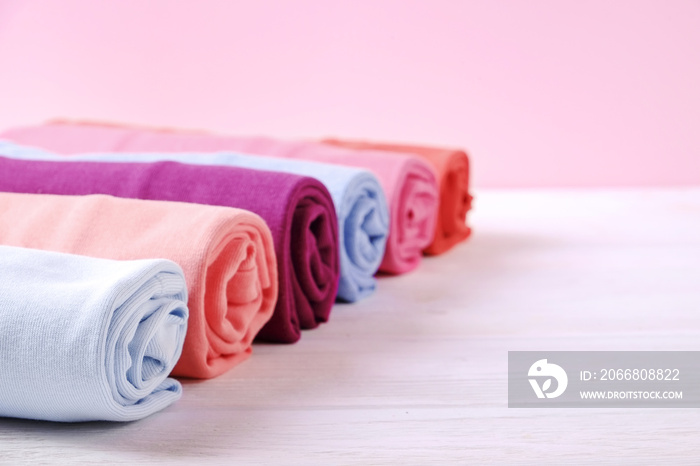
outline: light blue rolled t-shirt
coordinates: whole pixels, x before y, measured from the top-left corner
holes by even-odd
[[[313,177],[322,182],[331,194],[339,221],[340,269],[340,280],[337,297],[343,301],[354,302],[372,293],[377,285],[374,275],[378,269],[384,254],[389,226],[389,212],[385,195],[377,178],[370,171],[331,164],[262,156],[254,156],[228,152],[204,153],[117,153],[82,154],[67,156],[55,154],[35,147],[19,145],[0,139],[0,156],[33,160],[64,161],[141,162],[172,161],[189,164],[218,165],[283,172]]]
[[[168,376],[181,354],[188,318],[186,283],[182,269],[174,262],[159,259],[149,260],[119,261],[5,246],[0,246],[0,416],[67,422],[100,420],[129,421],[143,418],[170,405],[181,397],[182,385]]]

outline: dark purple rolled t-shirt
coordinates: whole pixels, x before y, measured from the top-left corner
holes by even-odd
[[[18,160],[0,156],[0,192],[35,193],[67,195],[105,194],[126,198],[186,202],[239,208],[254,212],[264,219],[272,232],[279,273],[279,298],[272,318],[259,333],[257,339],[272,342],[292,343],[300,339],[300,329],[311,329],[328,320],[331,308],[335,300],[339,279],[338,224],[332,198],[323,184],[313,178],[278,172],[219,166],[192,165],[173,162],[133,163],[85,162],[61,162]]]

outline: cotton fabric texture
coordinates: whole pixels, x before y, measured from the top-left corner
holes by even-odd
[[[423,249],[427,248],[433,240],[437,219],[438,191],[436,174],[432,167],[420,158],[407,155],[401,156],[380,151],[361,151],[331,147],[317,142],[283,141],[266,138],[255,138],[220,136],[205,133],[147,129],[123,126],[88,123],[56,122],[44,125],[11,129],[4,132],[0,136],[18,143],[33,145],[59,153],[70,154],[85,152],[160,152],[165,151],[196,152],[238,151],[252,154],[305,160],[351,166],[370,170],[377,176],[386,195],[390,210],[390,224],[385,253],[379,271],[396,274],[411,271],[419,265]]]
[[[278,294],[276,261],[271,233],[261,218],[255,214],[239,209],[174,202],[122,199],[104,195],[70,196],[34,194],[0,193],[0,244],[119,260],[160,258],[172,260],[182,267],[188,284],[188,305],[190,313],[182,354],[172,373],[177,376],[207,378],[223,373],[248,357],[254,337],[271,317]]]
[[[176,263],[164,260],[117,261],[28,249],[0,246],[0,416],[56,421],[91,421],[95,420],[126,421],[141,419],[170,405],[181,397],[181,384],[168,376],[181,354],[187,325],[187,291],[183,271]]]
[[[125,153],[83,154],[67,157],[29,146],[23,146],[0,140],[0,153],[15,158],[38,160],[83,161],[88,160],[118,162],[151,162],[168,160],[191,164],[216,165],[263,170],[271,170],[316,178],[323,183],[330,192],[338,220],[338,248],[340,260],[340,273],[337,296],[340,301],[355,302],[371,294],[376,288],[376,280],[373,276],[377,271],[384,254],[389,225],[389,210],[384,193],[376,177],[367,170],[322,163],[258,156],[243,155],[229,152],[192,154],[188,153]],[[257,199],[265,205],[277,197],[277,192],[272,196]],[[266,176],[274,176],[265,171]],[[284,295],[284,285],[280,292]]]
[[[432,166],[438,175],[440,201],[437,219],[437,224],[433,241],[424,251],[428,254],[442,254],[469,237],[472,230],[467,226],[467,214],[471,208],[472,197],[469,191],[469,175],[470,171],[469,158],[465,151],[457,149],[449,149],[434,147],[333,139],[328,139],[322,142],[335,146],[361,150],[379,150],[403,154],[411,154],[422,158]]]
[[[311,329],[328,320],[337,292],[339,273],[337,218],[330,194],[320,182],[312,178],[282,173],[229,167],[197,166],[173,162],[139,163],[58,162],[19,160],[0,157],[0,191],[11,192],[79,195],[90,194],[109,194],[117,197],[188,202],[240,208],[252,211],[263,218],[272,232],[279,276],[279,295],[273,316],[256,336],[258,340],[286,343],[296,342],[300,337],[301,329]]]

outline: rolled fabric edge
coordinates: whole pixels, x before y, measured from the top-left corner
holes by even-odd
[[[39,331],[45,343],[40,350],[32,353],[35,359],[32,370],[28,371],[4,365],[0,399],[0,415],[61,422],[104,421],[131,421],[141,419],[165,408],[179,399],[182,394],[181,384],[168,376],[181,354],[188,320],[187,291],[184,273],[177,263],[162,259],[120,261],[0,245],[4,268],[22,268],[23,272],[13,274],[13,281],[22,280],[35,293],[17,303],[9,302],[11,295],[0,292],[0,304],[15,305],[23,311],[12,321],[13,335],[0,335],[0,343],[4,346],[15,344],[15,354],[21,354]],[[54,307],[46,311],[27,306],[45,298],[69,300],[74,320],[64,323]],[[52,290],[85,291],[88,296],[52,294]],[[52,287],[36,279],[46,273],[55,282]],[[97,360],[86,360],[85,355],[95,354]],[[71,280],[80,274],[83,281],[76,283]],[[31,332],[32,337],[24,338],[22,332]],[[37,318],[43,323],[36,326]]]
[[[174,376],[197,378],[212,378],[222,374],[248,358],[252,352],[252,342],[260,330],[272,317],[279,290],[277,264],[271,232],[262,218],[254,213],[237,209],[220,207],[226,209],[235,210],[236,214],[221,222],[211,236],[203,256],[200,260],[199,281],[190,284],[190,295],[199,297],[200,301],[197,306],[190,305],[190,309],[198,309],[205,314],[197,318],[191,318],[181,358],[172,372]]]
[[[440,172],[440,205],[435,236],[432,242],[424,251],[427,255],[438,255],[448,251],[471,236],[471,229],[467,224],[467,215],[471,208],[473,198],[469,191],[468,181],[469,177],[469,159],[464,151],[450,151],[443,163],[443,167]]]
[[[282,224],[288,226],[283,232],[278,232],[279,238],[278,251],[279,287],[286,290],[284,294],[286,300],[279,299],[271,318],[258,334],[255,340],[280,343],[294,343],[301,338],[301,330],[311,329],[328,320],[337,294],[340,271],[338,236],[338,222],[332,198],[325,186],[317,179],[300,176],[288,200],[287,217]],[[282,266],[287,269],[282,273]]]
[[[358,170],[347,184],[343,193],[339,196],[338,215],[340,237],[341,273],[338,291],[338,300],[348,302],[355,302],[373,293],[376,287],[375,273],[377,272],[385,254],[390,218],[388,206],[384,191],[376,177],[370,171]]]
[[[303,229],[294,229],[291,235],[293,264],[296,272],[294,277],[303,293],[305,298],[301,305],[301,310],[308,302],[313,303],[309,312],[301,312],[300,317],[301,329],[311,329],[328,320],[338,289],[340,266],[338,239],[338,223],[336,211],[330,194],[324,185],[318,180],[307,177],[307,184],[302,187],[299,193],[305,200],[294,210],[294,223],[303,225]],[[313,197],[314,205],[308,203]]]
[[[436,174],[432,167],[422,160],[415,157],[405,157],[401,165],[401,170],[397,171],[393,185],[395,189],[389,201],[391,220],[385,255],[379,269],[383,273],[400,274],[412,271],[420,264],[423,250],[432,242],[436,226],[439,203],[439,194]]]
[[[115,361],[115,366],[119,367],[118,353],[128,348],[130,364],[124,365],[110,377],[109,365],[105,366],[106,374],[115,404],[113,410],[116,416],[110,420],[128,421],[140,419],[169,405],[182,396],[182,385],[174,379],[168,378],[182,354],[189,316],[187,288],[183,270],[176,263],[166,260],[157,260],[150,270],[145,270],[139,280],[116,301],[114,314],[106,335],[109,346],[105,347],[107,359]],[[138,302],[139,314],[124,311],[123,307],[132,305],[134,301]],[[149,280],[141,284],[140,280]]]

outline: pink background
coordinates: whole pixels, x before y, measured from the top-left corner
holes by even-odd
[[[462,146],[472,153],[475,184],[480,187],[685,185],[700,184],[700,1],[539,1],[281,0],[277,1],[189,0],[0,0],[0,128],[62,116],[208,129],[243,134],[265,134],[287,137],[340,136]]]

